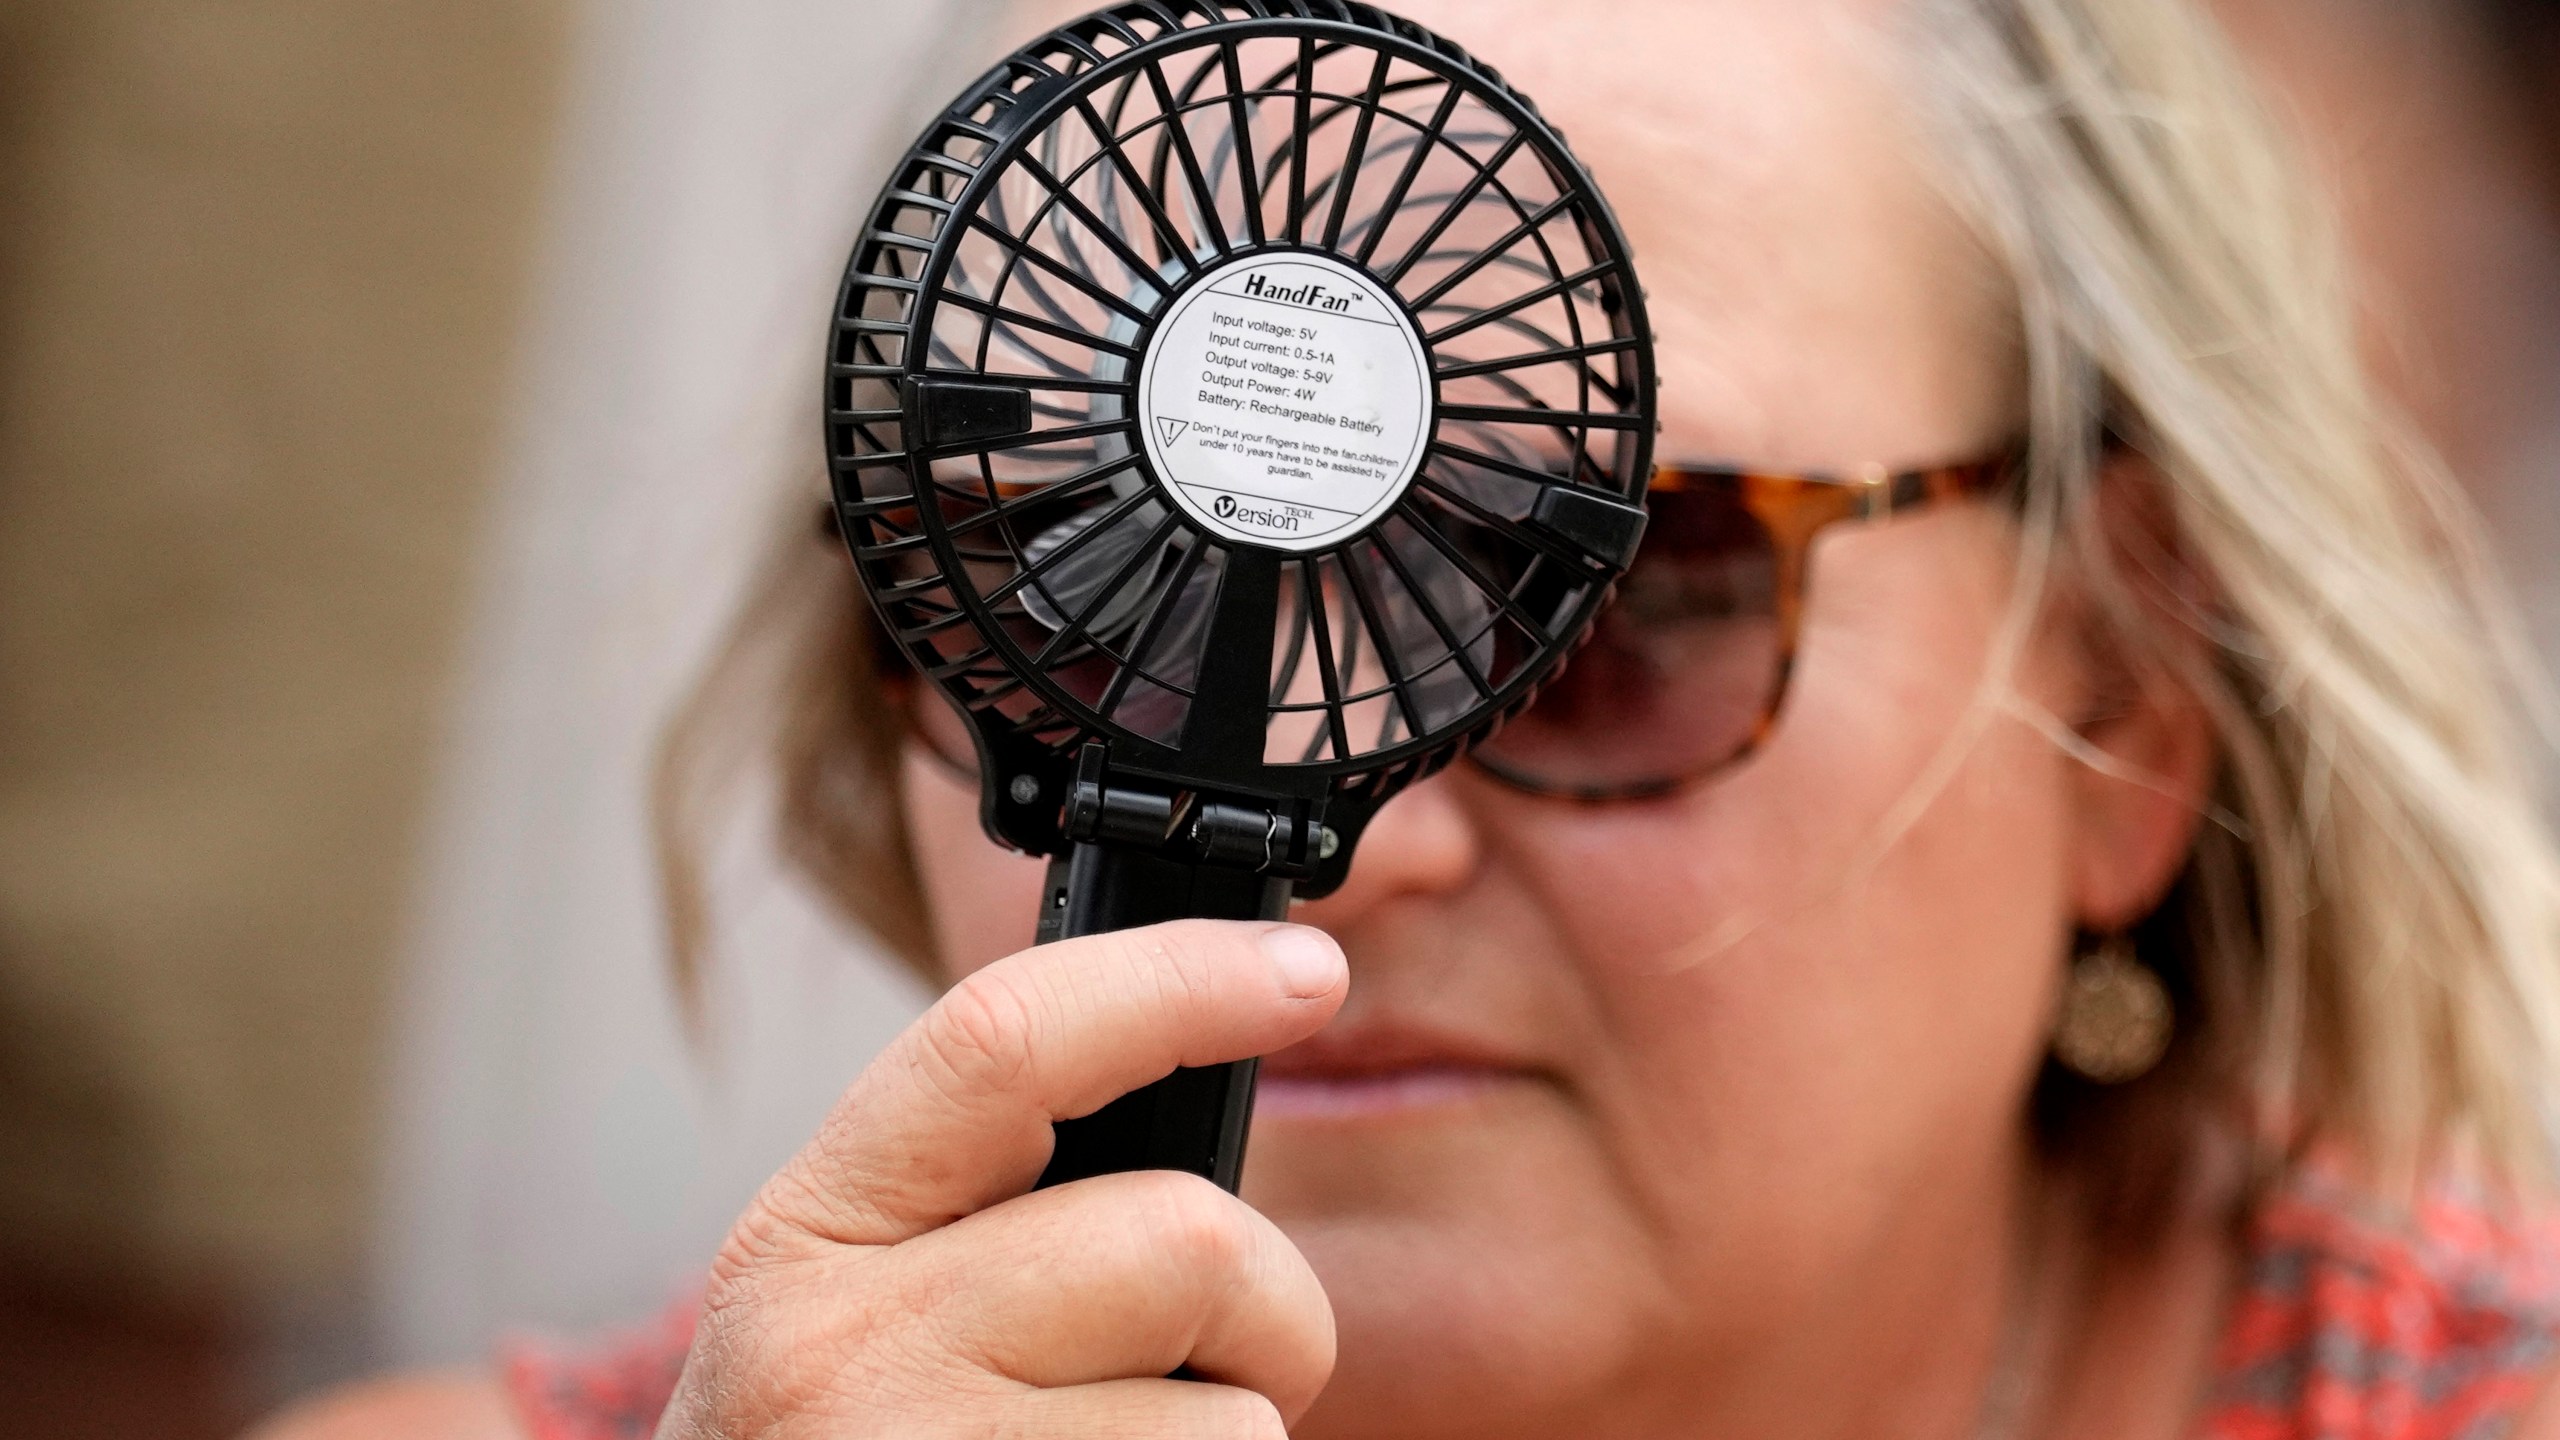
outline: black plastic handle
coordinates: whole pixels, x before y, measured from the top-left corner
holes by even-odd
[[[1036,1184],[1042,1188],[1101,1174],[1153,1169],[1179,1170],[1204,1176],[1233,1193],[1240,1182],[1258,1061],[1250,1059],[1224,1065],[1180,1069],[1083,1117],[1056,1124],[1053,1157]],[[1111,844],[1083,844],[1051,866],[1037,939],[1044,942],[1185,918],[1284,920],[1292,883],[1220,866],[1192,864]]]

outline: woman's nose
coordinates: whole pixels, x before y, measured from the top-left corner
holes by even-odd
[[[1356,924],[1369,911],[1397,899],[1449,893],[1463,887],[1473,875],[1483,855],[1477,820],[1461,801],[1456,783],[1445,774],[1420,783],[1395,797],[1375,815],[1362,837],[1346,881],[1332,896],[1302,906],[1293,918],[1336,930]]]

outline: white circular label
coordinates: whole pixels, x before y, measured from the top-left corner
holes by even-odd
[[[1430,413],[1430,367],[1419,337],[1401,306],[1371,278],[1326,255],[1289,252],[1236,260],[1211,272],[1174,301],[1151,340],[1140,371],[1139,416],[1147,455],[1170,494],[1187,514],[1213,536],[1284,550],[1307,551],[1337,543],[1372,523],[1401,496],[1423,459]]]

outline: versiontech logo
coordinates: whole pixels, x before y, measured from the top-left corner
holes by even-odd
[[[1237,527],[1268,535],[1297,534],[1313,517],[1312,513],[1297,506],[1245,504],[1235,494],[1219,494],[1211,504],[1210,510],[1219,519]]]

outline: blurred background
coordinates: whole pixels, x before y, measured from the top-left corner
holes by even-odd
[[[0,1414],[26,1436],[221,1436],[289,1395],[382,1365],[470,1363],[509,1329],[580,1330],[645,1315],[685,1285],[746,1195],[922,998],[782,877],[750,824],[718,852],[715,961],[701,1047],[688,1046],[669,996],[642,813],[653,730],[709,646],[766,534],[820,493],[814,403],[825,304],[877,170],[990,51],[998,0],[14,0],[0,10]],[[2217,0],[2347,214],[2377,365],[2491,514],[2549,653],[2560,635],[2560,0]]]

